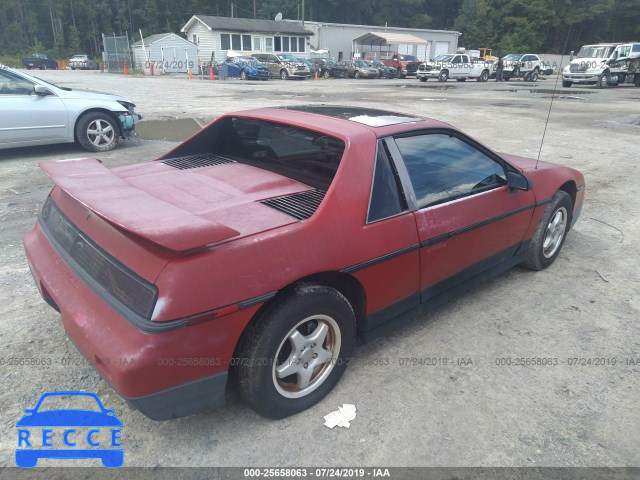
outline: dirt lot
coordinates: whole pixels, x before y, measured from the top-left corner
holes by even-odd
[[[555,100],[540,158],[581,169],[587,180],[586,205],[554,266],[538,274],[518,268],[380,340],[357,348],[355,359],[334,391],[319,405],[293,417],[274,422],[257,416],[230,393],[223,410],[160,423],[149,420],[128,406],[82,359],[65,335],[56,312],[42,301],[31,277],[22,248],[22,237],[33,225],[51,184],[36,164],[43,159],[86,156],[76,145],[0,150],[0,285],[3,299],[0,305],[0,411],[4,412],[0,440],[0,466],[12,466],[17,433],[14,423],[48,390],[83,390],[95,392],[122,419],[126,466],[364,465],[408,466],[640,466],[640,360],[639,189],[640,88],[599,89],[580,87],[564,91]],[[420,83],[415,80],[343,80],[246,82],[127,77],[88,72],[42,71],[40,76],[63,85],[117,93],[130,97],[147,119],[201,118],[207,121],[224,112],[261,106],[321,103],[373,106],[431,116],[453,124],[497,150],[536,157],[551,102],[552,79],[534,85],[515,80],[508,83]],[[108,167],[152,158],[170,149],[176,142],[138,138],[101,157]],[[324,427],[322,417],[345,402],[357,405],[357,416],[350,429]],[[497,366],[501,359],[522,357],[557,358],[558,366]],[[12,357],[52,359],[52,366],[24,366],[7,364]],[[446,359],[433,365],[401,365],[408,357]],[[573,359],[607,359],[573,365]],[[61,465],[61,461],[40,461],[41,466]]]

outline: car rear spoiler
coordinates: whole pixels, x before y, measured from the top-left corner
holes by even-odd
[[[160,199],[132,185],[103,166],[100,160],[91,158],[74,159],[40,162],[40,167],[56,185],[77,201],[110,223],[127,232],[175,253],[184,253],[238,236],[239,232],[222,224],[206,219]]]

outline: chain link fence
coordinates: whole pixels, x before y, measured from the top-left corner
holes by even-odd
[[[132,60],[130,44],[128,34],[117,36],[113,33],[112,35],[105,35],[103,32],[102,36],[103,42],[103,59],[106,71],[114,73],[123,73],[126,65],[128,69],[132,68]]]

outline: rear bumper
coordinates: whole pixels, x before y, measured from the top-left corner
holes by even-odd
[[[118,393],[149,418],[161,420],[187,415],[223,405],[228,369],[232,361],[233,350],[242,331],[259,307],[259,304],[226,316],[160,333],[145,333],[136,328],[88,286],[54,249],[38,223],[24,238],[25,251],[32,274],[43,298],[61,313],[62,323],[66,333],[84,357]]]

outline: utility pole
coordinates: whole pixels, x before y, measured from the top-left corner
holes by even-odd
[[[258,18],[257,17],[256,12],[257,11],[256,6],[256,0],[253,0],[253,9],[254,19]]]
[[[302,24],[304,27],[305,10],[305,0],[302,0],[302,12],[301,16],[302,20]]]

